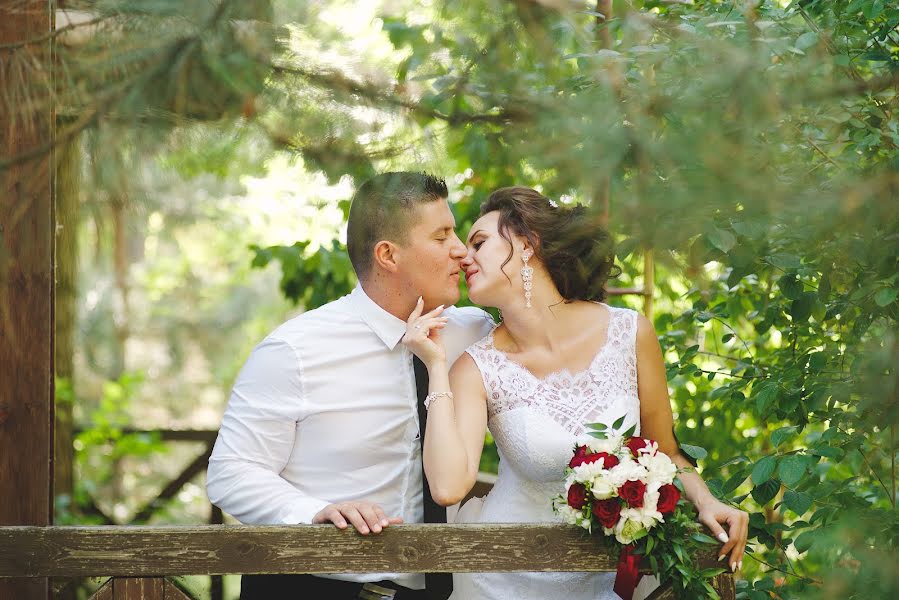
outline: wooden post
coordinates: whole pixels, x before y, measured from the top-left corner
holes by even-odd
[[[0,170],[0,525],[49,525],[52,517],[52,492],[54,300],[53,281],[54,222],[52,156],[45,152],[38,158]],[[5,90],[5,99],[15,98],[23,80],[39,89],[41,83],[49,84],[52,61],[52,42],[47,35],[53,30],[52,3],[45,0],[22,0],[0,3],[0,69],[0,89]],[[44,103],[29,113],[26,104],[14,100],[7,107],[0,98],[0,158],[7,159],[46,145],[52,140],[54,116],[45,88],[37,101]],[[21,600],[46,599],[50,593],[47,577],[27,579],[0,579],[0,597]],[[23,47],[17,43],[37,38],[43,40]]]

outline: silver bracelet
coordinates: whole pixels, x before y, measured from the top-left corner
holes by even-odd
[[[423,403],[426,410],[429,410],[430,405],[432,401],[441,399],[442,398],[447,398],[453,401],[454,395],[450,392],[435,392],[427,394],[427,395]]]

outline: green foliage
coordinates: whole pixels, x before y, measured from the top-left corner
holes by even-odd
[[[167,447],[156,434],[125,432],[132,424],[129,409],[137,390],[144,383],[144,375],[136,373],[126,373],[116,380],[106,382],[103,387],[103,394],[98,405],[89,415],[86,426],[75,437],[73,444],[75,451],[75,486],[73,498],[62,494],[56,498],[55,522],[60,525],[75,524],[107,524],[104,516],[97,508],[98,490],[108,487],[116,476],[115,465],[124,457],[146,458],[167,451]],[[67,380],[57,380],[57,402],[71,402],[74,395]]]
[[[558,201],[592,201],[611,191],[611,227],[619,238],[620,286],[642,285],[640,248],[653,248],[656,267],[655,325],[664,349],[679,439],[708,451],[703,472],[714,493],[751,511],[752,548],[739,594],[742,598],[859,597],[897,597],[895,481],[899,294],[899,95],[899,4],[882,0],[616,2],[609,22],[597,22],[596,13],[547,8],[551,3],[492,0],[383,8],[378,21],[383,30],[366,53],[326,13],[348,7],[342,3],[266,2],[204,4],[112,1],[84,4],[110,21],[84,53],[61,52],[57,92],[74,115],[73,129],[92,127],[100,134],[90,153],[106,181],[124,180],[136,154],[190,119],[211,121],[224,131],[238,123],[266,140],[247,153],[235,151],[252,136],[210,144],[172,155],[172,163],[186,178],[259,167],[261,155],[297,154],[333,181],[389,168],[425,168],[449,177],[459,230],[465,233],[487,193],[509,183],[536,186]],[[252,246],[255,266],[280,263],[284,295],[310,309],[348,291],[354,283],[343,248],[336,243],[316,251],[303,239],[291,246]],[[0,104],[26,114],[46,96],[47,84],[23,103],[17,90],[4,90]],[[113,170],[100,158],[119,142],[127,148]],[[29,62],[23,49],[12,54],[12,73]],[[489,469],[496,457],[486,452],[483,465]]]

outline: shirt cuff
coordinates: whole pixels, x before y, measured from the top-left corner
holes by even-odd
[[[331,503],[323,500],[313,499],[311,498],[304,501],[296,503],[286,508],[282,513],[278,521],[281,524],[311,524],[315,515]]]

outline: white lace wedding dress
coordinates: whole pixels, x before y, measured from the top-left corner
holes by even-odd
[[[488,397],[488,427],[496,442],[500,459],[497,480],[491,492],[483,499],[473,498],[460,509],[455,522],[556,522],[560,520],[553,511],[551,499],[564,491],[564,469],[571,458],[575,439],[584,433],[583,424],[593,422],[612,423],[624,415],[624,430],[635,424],[639,433],[639,406],[635,348],[637,312],[608,306],[609,314],[606,341],[586,370],[574,373],[564,370],[539,378],[495,348],[492,333],[467,349],[480,369]],[[450,600],[519,600],[561,598],[568,600],[611,600],[620,598],[612,590],[615,573],[520,573],[463,573],[454,575],[454,592]]]

